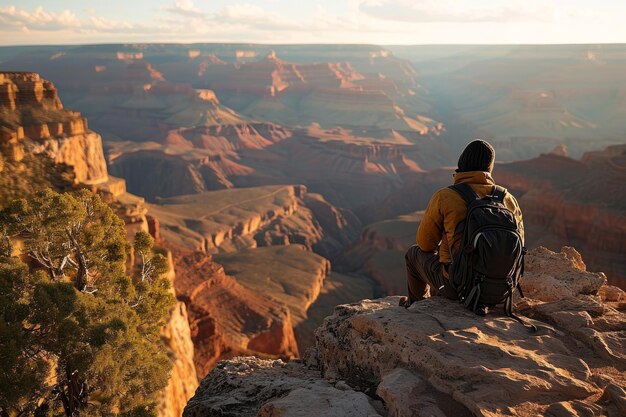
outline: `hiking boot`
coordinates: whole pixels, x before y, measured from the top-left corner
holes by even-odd
[[[402,307],[406,308],[410,307],[411,303],[409,302],[409,298],[405,296],[402,296],[399,301],[399,306]]]
[[[489,310],[490,309],[486,306],[478,306],[476,310],[475,311],[476,314],[482,317],[485,317],[487,314]]]

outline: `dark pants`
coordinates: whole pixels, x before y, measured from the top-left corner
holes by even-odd
[[[459,299],[456,292],[450,285],[447,278],[443,274],[443,268],[436,253],[432,252],[424,252],[416,245],[412,245],[405,254],[407,277],[409,302],[412,303],[416,301],[424,299],[429,286],[430,287],[430,296],[441,295],[453,300]]]

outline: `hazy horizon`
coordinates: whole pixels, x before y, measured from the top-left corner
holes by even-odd
[[[487,46],[508,47],[540,46],[544,47],[557,46],[585,46],[589,45],[598,46],[613,46],[626,45],[626,41],[622,42],[602,42],[570,43],[566,42],[560,43],[465,43],[444,43],[440,44],[434,43],[392,44],[376,43],[339,43],[341,42],[315,43],[306,42],[300,43],[282,43],[260,42],[230,42],[226,41],[222,42],[206,41],[178,42],[156,41],[125,42],[122,41],[118,42],[57,43],[10,44],[0,44],[0,48],[21,47],[29,47],[82,46],[134,45],[239,45],[262,46],[344,46],[401,47],[483,47]]]

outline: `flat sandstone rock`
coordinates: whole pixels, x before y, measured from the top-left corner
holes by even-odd
[[[214,370],[202,382],[200,387],[185,409],[183,417],[205,417],[209,416],[234,417],[381,417],[365,394],[349,389],[339,389],[319,377],[319,373],[314,370],[310,370],[303,364],[295,362],[286,363],[280,360],[264,360],[252,357],[239,357],[232,360],[220,362]]]
[[[517,302],[516,310],[539,328],[535,334],[516,321],[505,316],[499,307],[483,319],[457,303],[438,297],[417,302],[407,309],[398,306],[399,296],[338,306],[316,332],[316,349],[309,351],[306,362],[311,369],[286,377],[283,370],[303,366],[299,364],[281,365],[281,373],[270,373],[264,368],[234,374],[238,361],[248,367],[247,360],[239,358],[222,365],[205,379],[186,409],[184,417],[235,415],[207,410],[220,400],[220,380],[237,381],[235,385],[261,384],[257,378],[264,378],[263,386],[234,401],[248,401],[249,411],[238,415],[276,416],[301,415],[311,407],[324,407],[316,414],[343,416],[359,403],[357,394],[364,394],[379,415],[390,417],[551,416],[621,417],[626,406],[624,388],[626,381],[626,321],[623,303],[607,298],[602,288],[603,276],[587,272],[569,249],[561,254],[539,249],[530,252],[531,266],[527,271],[528,280],[539,282],[538,276],[553,276],[546,285],[567,287],[567,294],[557,301],[525,298]],[[328,397],[331,382],[337,390],[353,394]],[[301,390],[309,384],[317,388],[313,396],[305,396]],[[261,414],[280,406],[280,413]],[[374,398],[382,400],[384,407],[377,406]],[[362,411],[360,415],[367,416],[370,411]]]

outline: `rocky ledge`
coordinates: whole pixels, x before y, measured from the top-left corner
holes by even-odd
[[[626,415],[626,298],[623,290],[605,285],[605,275],[588,272],[578,254],[570,247],[557,254],[541,248],[530,251],[527,262],[527,285],[532,296],[516,302],[517,311],[538,326],[536,334],[496,310],[483,319],[454,303],[438,297],[425,300],[405,309],[397,306],[398,296],[339,306],[316,332],[317,347],[307,352],[306,359],[287,363],[249,358],[237,358],[222,362],[205,378],[185,409],[183,417],[226,416],[338,416],[428,417],[499,416],[544,416],[616,417]]]

